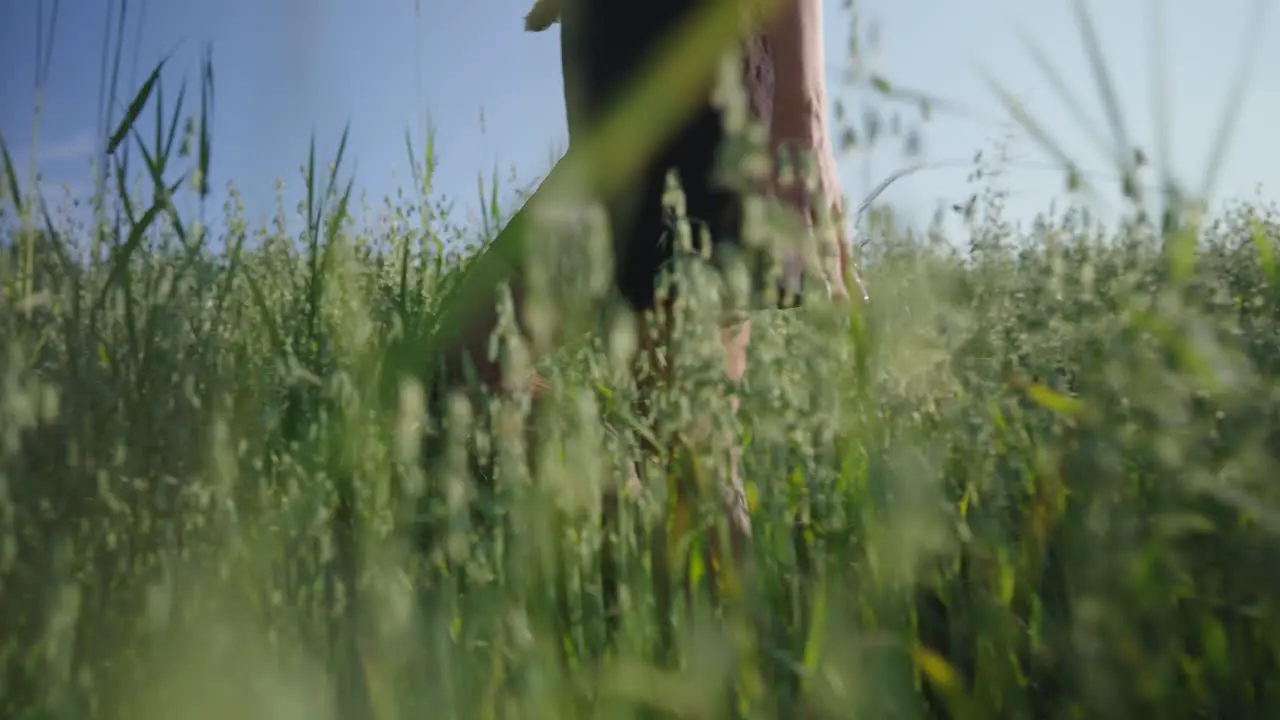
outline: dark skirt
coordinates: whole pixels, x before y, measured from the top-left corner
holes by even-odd
[[[720,256],[724,245],[741,246],[742,196],[716,180],[716,157],[726,137],[721,112],[713,103],[709,86],[692,117],[652,155],[635,180],[607,205],[615,259],[615,282],[622,296],[636,312],[652,308],[661,271],[669,264],[677,251],[672,214],[664,210],[662,201],[669,171],[675,170],[685,197],[685,210],[697,252],[704,233],[713,241],[712,258]],[[701,0],[566,0],[561,20],[562,59],[570,144],[583,141],[601,115],[632,82],[656,44],[692,12]]]

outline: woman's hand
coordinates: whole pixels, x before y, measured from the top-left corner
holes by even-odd
[[[546,30],[553,24],[559,22],[562,9],[561,0],[537,0],[525,18],[525,30],[532,32],[540,32]]]

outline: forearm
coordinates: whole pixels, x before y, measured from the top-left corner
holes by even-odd
[[[783,5],[766,33],[771,47],[775,87],[770,129],[771,144],[775,152],[785,157],[797,173],[790,184],[779,183],[779,197],[810,219],[820,219],[834,224],[820,230],[831,261],[835,261],[835,275],[829,278],[832,292],[839,297],[846,296],[845,276],[849,269],[847,239],[844,227],[844,202],[829,130],[829,112],[825,73],[825,55],[821,0],[781,0]]]
[[[780,0],[783,4],[767,32],[771,47],[775,81],[773,112],[770,124],[771,141],[775,151],[784,153],[792,163],[805,155],[816,180],[816,197],[800,188],[782,192],[798,201],[826,205],[821,210],[840,211],[843,203],[829,131],[821,0]]]

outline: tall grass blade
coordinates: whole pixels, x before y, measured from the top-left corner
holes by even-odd
[[[1078,99],[1066,84],[1064,79],[1039,46],[1024,29],[1019,29],[1020,39],[1031,55],[1033,60],[1071,114],[1100,151],[1105,155],[1111,152],[1107,139],[1087,115]]]
[[[19,213],[23,210],[22,193],[5,137],[0,133],[0,158],[3,162],[3,168],[6,190],[15,212]]]
[[[1113,157],[1124,179],[1126,197],[1136,198],[1140,188],[1132,176],[1134,169],[1134,158],[1128,133],[1111,76],[1104,58],[1093,22],[1084,0],[1071,0],[1077,24],[1084,40],[1091,69],[1113,133],[1112,148]]]
[[[152,70],[148,77],[130,102],[124,115],[119,122],[109,138],[106,150],[106,155],[113,155],[133,129],[135,123],[148,101],[159,79],[166,60],[161,60]]]
[[[1267,15],[1273,4],[1267,0],[1255,0],[1252,6],[1253,10],[1245,30],[1245,37],[1238,67],[1222,110],[1205,174],[1205,179],[1200,194],[1201,200],[1208,202],[1216,188],[1225,158],[1227,148],[1233,129],[1239,118],[1245,88],[1254,70],[1255,62],[1267,24]]]

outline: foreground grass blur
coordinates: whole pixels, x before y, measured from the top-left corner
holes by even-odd
[[[644,522],[663,513],[662,490],[624,504],[622,642],[606,653],[597,564],[601,489],[624,481],[645,424],[631,417],[621,361],[636,342],[621,325],[561,351],[542,367],[555,389],[532,416],[527,398],[451,402],[442,442],[427,442],[421,347],[439,319],[442,298],[473,249],[431,195],[431,146],[416,160],[418,195],[354,209],[339,154],[329,172],[313,153],[303,180],[305,201],[266,227],[248,227],[234,191],[216,224],[181,215],[175,198],[202,194],[209,146],[202,110],[188,129],[156,98],[158,137],[144,141],[125,124],[113,144],[138,143],[147,190],[130,192],[123,167],[96,226],[84,228],[24,193],[6,160],[0,330],[0,716],[18,718],[626,717],[655,710],[677,717],[909,717],[927,710],[956,717],[1263,716],[1280,708],[1279,499],[1274,481],[1280,452],[1280,281],[1276,266],[1280,208],[1240,203],[1218,217],[1168,228],[1137,221],[1108,230],[1074,209],[1019,228],[1006,221],[997,188],[976,197],[964,238],[887,232],[861,259],[874,300],[863,314],[815,306],[759,318],[742,409],[745,474],[753,507],[758,573],[745,599],[716,612],[703,592],[671,618],[657,617]],[[691,366],[659,412],[661,423],[688,425],[694,408],[728,418],[711,327],[691,312],[680,341]],[[550,234],[538,247],[556,298],[569,305],[598,291],[599,253],[560,253]],[[673,540],[695,579],[706,574],[696,549],[708,527]],[[655,660],[653,646],[672,625],[677,657]],[[466,461],[466,446],[493,460],[479,468]],[[507,339],[507,359],[519,366],[520,346]]]
[[[744,638],[705,621],[703,605],[676,619],[682,671],[664,675],[646,662],[657,627],[641,541],[625,537],[625,642],[602,668],[587,660],[602,631],[593,560],[600,487],[620,480],[634,447],[608,345],[574,347],[549,364],[556,394],[539,415],[541,459],[530,479],[507,424],[477,428],[498,451],[489,484],[474,480],[452,452],[419,470],[420,395],[403,339],[431,321],[433,295],[453,270],[439,253],[441,224],[395,202],[379,232],[361,237],[321,214],[316,244],[281,225],[248,229],[231,203],[219,251],[182,246],[171,227],[148,233],[129,259],[78,263],[80,234],[39,232],[32,296],[3,306],[3,691],[5,717],[325,717],[334,688],[367,687],[377,716],[568,717],[656,705],[687,717],[712,715],[727,680],[751,674],[750,715],[882,716],[911,711],[929,686],[961,716],[1051,717],[1075,707],[1092,715],[1261,713],[1277,707],[1277,496],[1275,491],[1280,294],[1273,253],[1280,234],[1277,208],[1243,204],[1197,229],[1194,264],[1174,261],[1148,226],[1105,233],[1075,211],[1020,230],[1002,220],[998,193],[980,199],[965,254],[936,238],[892,236],[864,261],[875,296],[864,327],[817,308],[761,321],[742,410],[767,629]],[[713,341],[688,329],[689,347],[707,346],[707,371],[688,373],[668,416],[726,402],[710,360]],[[407,510],[425,492],[447,530],[441,557],[421,558],[406,545]],[[6,254],[5,292],[18,276]],[[512,403],[475,420],[522,410]],[[346,603],[354,577],[361,605]]]

